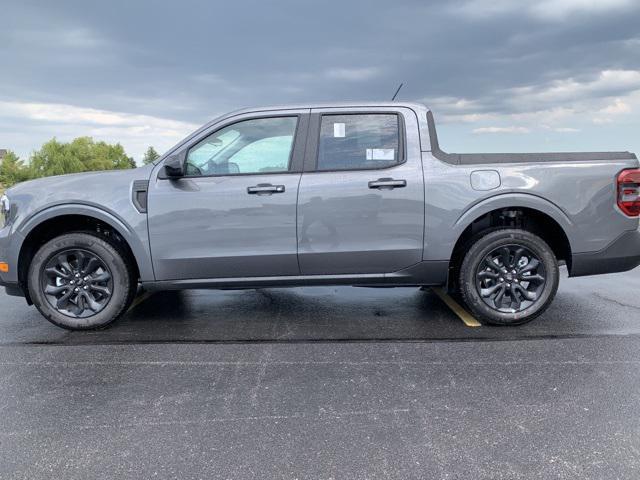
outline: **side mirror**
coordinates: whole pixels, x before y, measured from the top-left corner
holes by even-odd
[[[167,177],[172,178],[177,178],[185,176],[185,153],[180,153],[178,154],[172,155],[167,158],[164,163],[164,170]]]

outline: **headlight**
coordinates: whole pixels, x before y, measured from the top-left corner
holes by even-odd
[[[11,207],[9,198],[5,195],[0,196],[0,228],[5,227],[9,220],[10,208]]]

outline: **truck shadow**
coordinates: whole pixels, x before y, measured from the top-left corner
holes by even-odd
[[[104,334],[122,337],[134,332],[137,339],[143,336],[149,341],[207,342],[386,341],[471,340],[475,339],[514,340],[531,338],[640,333],[638,323],[629,320],[629,315],[638,316],[638,308],[632,305],[617,304],[605,298],[571,291],[561,292],[549,310],[531,323],[518,327],[491,327],[469,328],[432,292],[411,288],[389,289],[363,289],[347,287],[305,287],[307,288],[221,291],[158,292],[136,307]]]
[[[190,341],[233,341],[240,342],[263,341],[417,340],[428,337],[438,330],[465,329],[456,316],[434,295],[415,289],[363,289],[344,287],[308,287],[288,289],[267,289],[236,291],[204,291],[158,292],[132,310],[108,331],[143,330],[152,338],[178,338]]]
[[[71,332],[55,327],[41,317],[35,308],[27,308],[22,298],[2,296],[3,314],[0,318],[0,344],[52,344],[157,343],[308,342],[335,342],[519,340],[542,338],[640,334],[640,301],[637,292],[640,287],[640,277],[635,271],[613,276],[569,279],[563,278],[557,297],[547,312],[530,323],[519,327],[489,327],[469,328],[431,291],[422,291],[417,288],[373,289],[346,287],[311,287],[230,291],[171,291],[154,293],[133,308],[107,329],[81,332]]]

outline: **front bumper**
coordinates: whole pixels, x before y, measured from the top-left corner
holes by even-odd
[[[0,261],[7,262],[10,268],[9,272],[0,272],[0,287],[5,287],[7,294],[15,296],[25,296],[23,291],[19,284],[17,270],[19,246],[21,243],[22,237],[19,233],[11,232],[11,227],[9,226],[0,229]]]
[[[0,286],[4,286],[6,295],[25,297],[25,294],[18,282],[5,282],[0,279]]]
[[[598,252],[573,254],[570,272],[571,277],[622,272],[629,271],[640,265],[640,230],[636,230],[626,232],[604,249]]]

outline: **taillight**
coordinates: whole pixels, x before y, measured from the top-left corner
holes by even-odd
[[[640,216],[640,169],[627,169],[629,170],[624,170],[619,174],[617,179],[618,191],[618,196],[617,203],[619,207],[627,216],[634,217]]]

